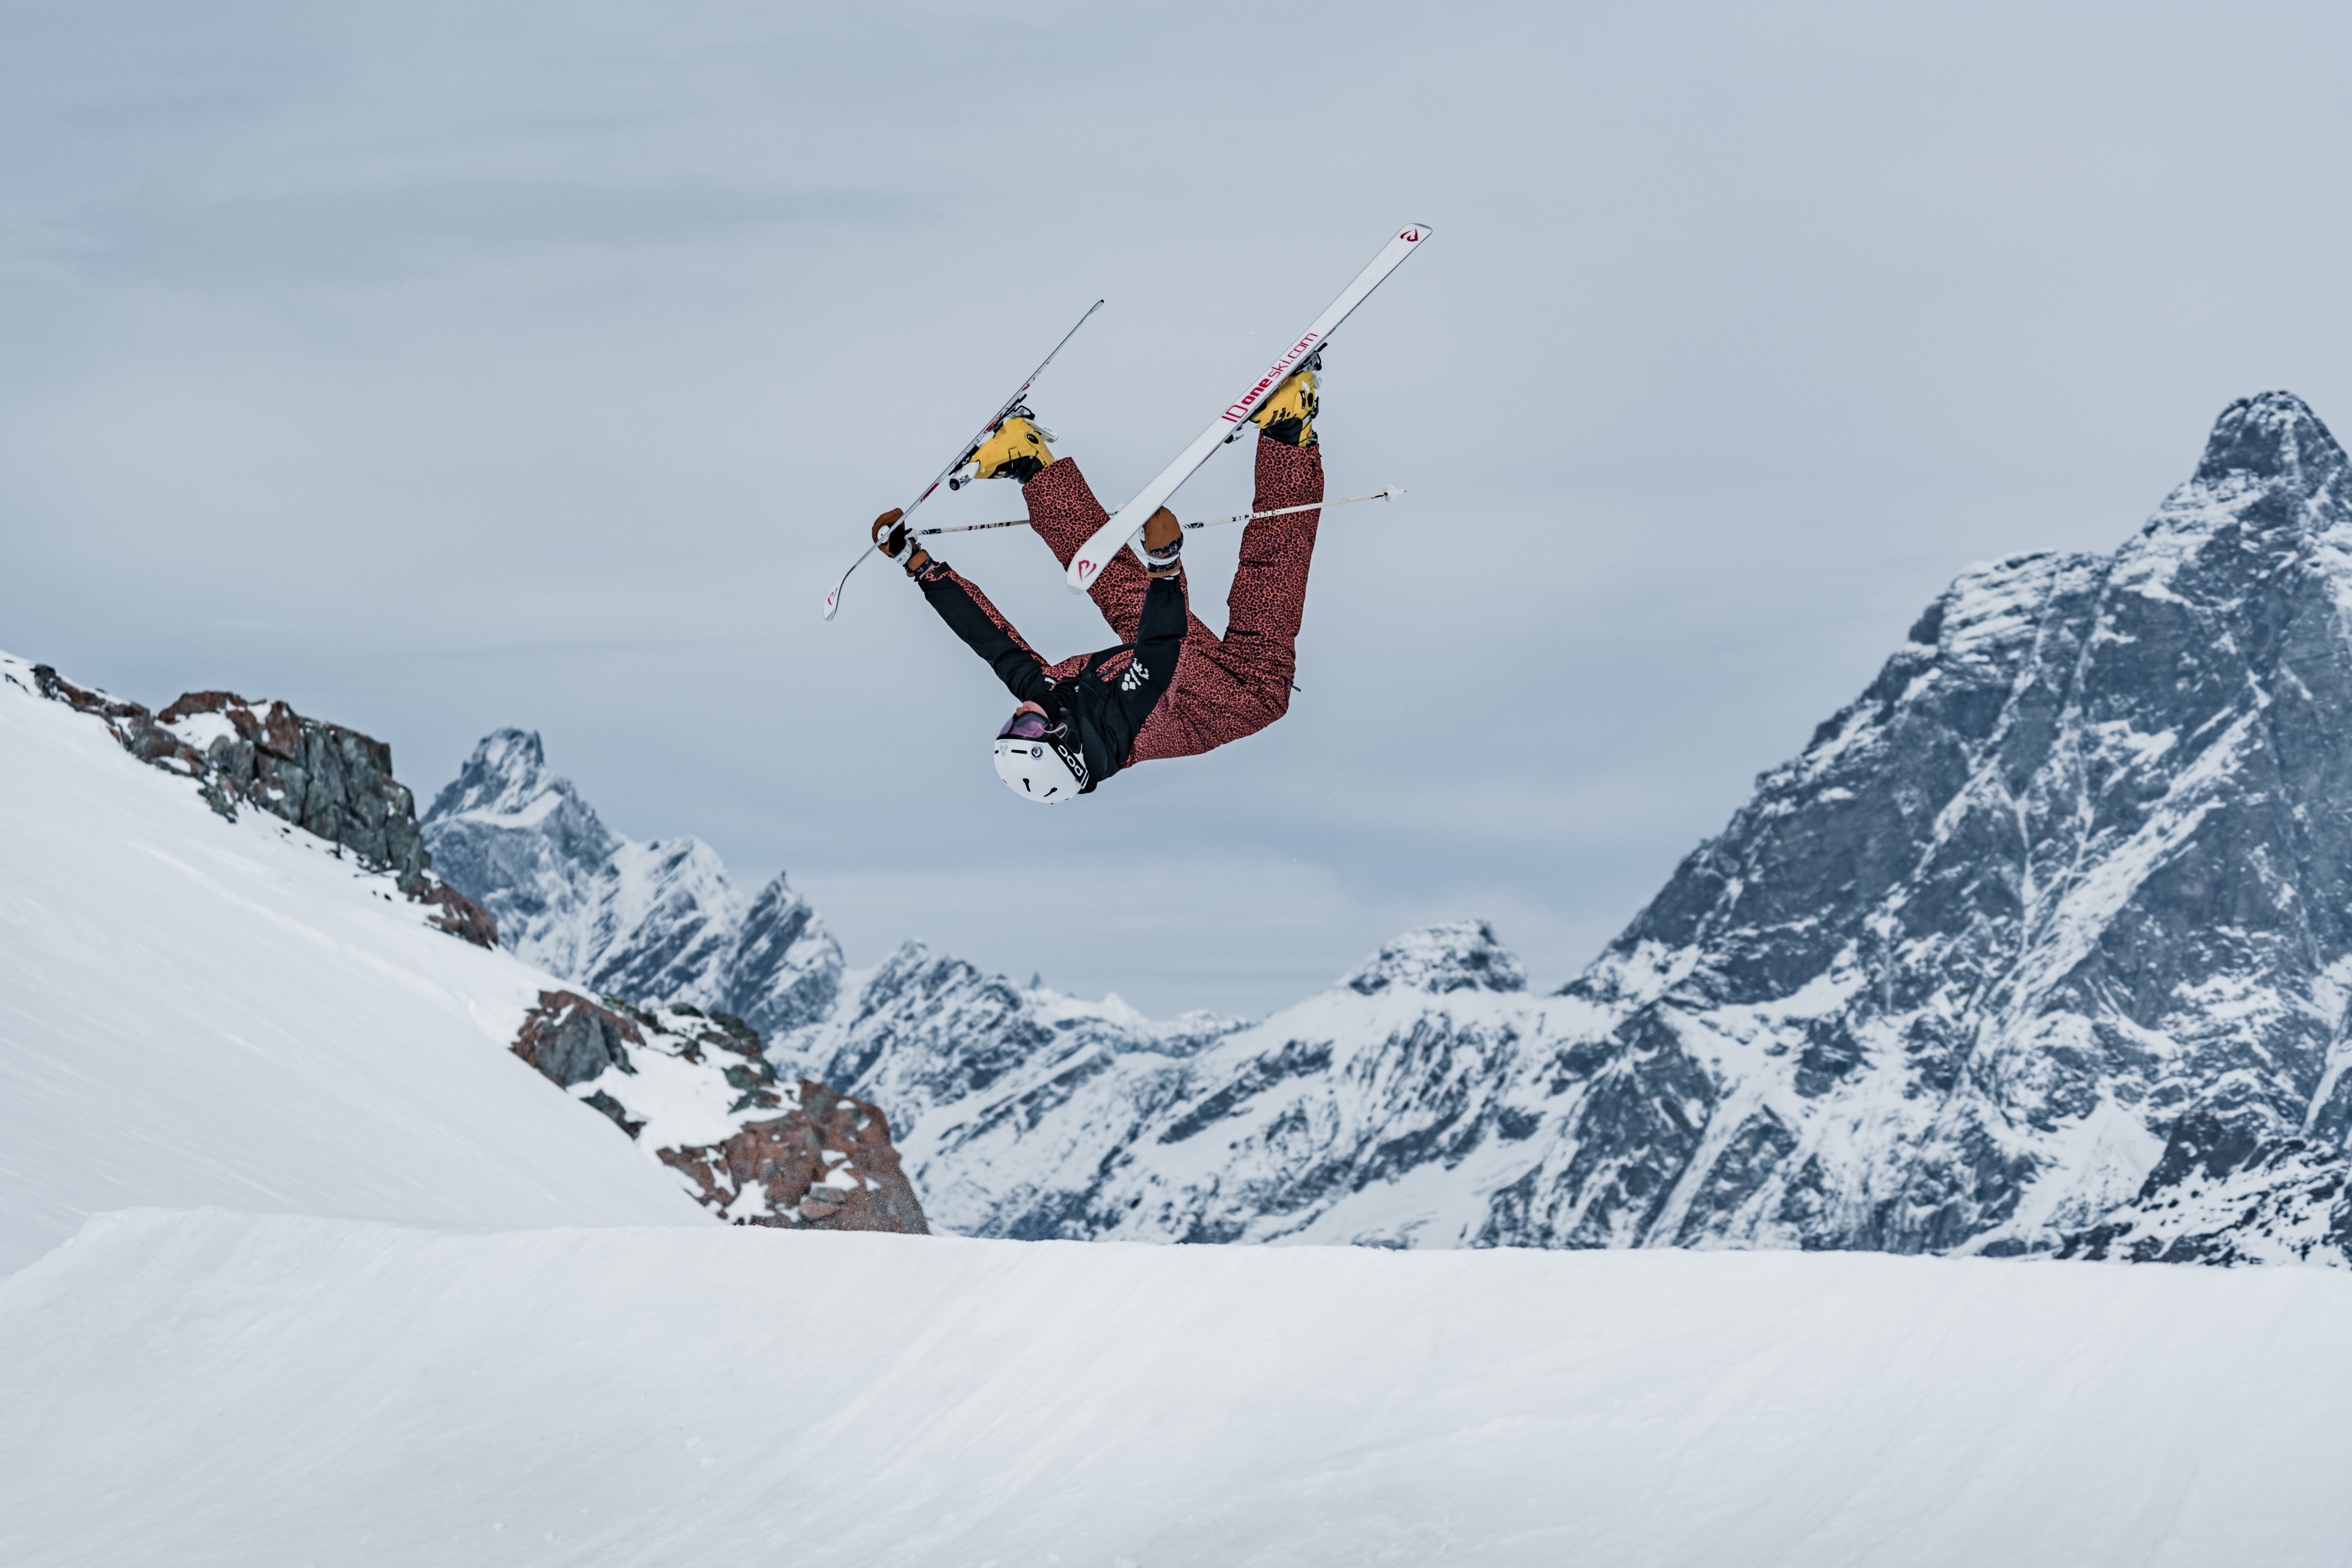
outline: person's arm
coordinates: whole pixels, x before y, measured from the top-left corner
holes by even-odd
[[[988,664],[1015,698],[1024,701],[1040,700],[1047,687],[1043,662],[979,589],[935,558],[920,568],[916,580],[925,597],[947,626]],[[1178,611],[1178,635],[1180,642],[1183,626],[1183,611]]]
[[[1136,680],[1131,689],[1124,677],[1117,686],[1121,699],[1138,728],[1171,683],[1189,625],[1189,608],[1181,574],[1152,578],[1145,595],[1133,656],[1127,673]]]

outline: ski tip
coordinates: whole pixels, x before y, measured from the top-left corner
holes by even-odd
[[[1433,231],[1433,226],[1423,223],[1412,223],[1404,226],[1399,230],[1397,237],[1404,242],[1416,244],[1429,237]]]

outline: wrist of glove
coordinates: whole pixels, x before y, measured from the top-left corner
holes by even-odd
[[[919,574],[932,560],[928,552],[917,542],[904,522],[902,509],[893,509],[876,519],[870,534],[877,550],[901,565],[910,578]]]
[[[1181,569],[1181,558],[1183,532],[1181,526],[1172,513],[1164,507],[1158,510],[1145,524],[1142,542],[1147,574],[1155,579],[1178,575]]]

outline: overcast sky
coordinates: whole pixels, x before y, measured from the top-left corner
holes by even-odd
[[[787,868],[864,965],[910,936],[993,968],[1147,1007],[1263,1012],[1322,985],[1391,934],[1438,919],[1486,916],[1547,986],[1569,979],[1816,724],[1861,689],[1922,606],[1969,563],[2030,549],[2112,550],[2188,471],[2224,402],[2280,386],[2352,423],[2352,103],[2341,5],[34,5],[9,0],[0,81],[0,645],[147,702],[223,685],[388,739],[401,776],[428,798],[489,728],[527,726],[619,832],[705,837],[749,885]],[[1139,488],[1408,219],[1436,235],[1334,341],[1323,432],[1336,493],[1404,485],[1406,500],[1332,513],[1318,553],[1291,716],[1208,758],[1142,767],[1066,811],[1011,798],[986,761],[1003,694],[892,571],[864,569],[829,626],[817,604],[879,510],[906,501],[1091,299],[1109,299],[1034,399],[1109,504]],[[1008,530],[943,549],[1055,656],[1111,640],[1032,537]],[[1247,504],[1246,446],[1216,458],[1176,500],[1189,518]],[[1192,542],[1194,603],[1218,626],[1239,530]],[[939,522],[1020,515],[1004,482],[935,503]]]

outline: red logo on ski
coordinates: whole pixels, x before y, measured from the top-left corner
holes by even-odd
[[[1422,237],[1419,228],[1408,228],[1400,235],[1400,238],[1409,243],[1417,243]]]

